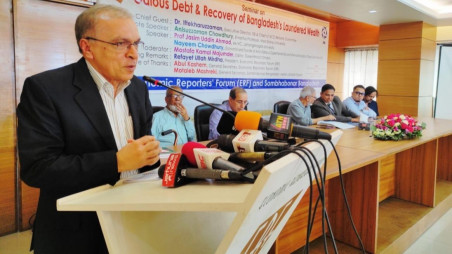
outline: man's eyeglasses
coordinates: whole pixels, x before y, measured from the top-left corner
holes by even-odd
[[[248,101],[236,100],[235,102],[238,104],[242,105],[247,106],[249,102]]]
[[[137,51],[139,48],[139,46],[143,46],[144,44],[143,42],[139,40],[134,42],[123,41],[119,42],[110,42],[102,40],[92,37],[85,37],[85,39],[90,40],[101,42],[115,46],[118,51],[124,51],[131,48],[132,44],[134,46]]]
[[[184,96],[185,95],[175,94],[171,94],[173,95],[169,95],[167,96],[174,99],[178,99],[183,100]]]
[[[362,92],[356,92],[358,91],[354,92],[356,95],[362,96],[365,94]]]

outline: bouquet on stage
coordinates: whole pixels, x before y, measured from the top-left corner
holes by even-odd
[[[411,139],[423,136],[422,135],[422,130],[425,129],[426,125],[425,123],[419,124],[416,119],[408,115],[400,114],[389,114],[391,115],[385,116],[381,119],[377,120],[371,127],[372,136],[376,139],[381,140],[394,140]]]

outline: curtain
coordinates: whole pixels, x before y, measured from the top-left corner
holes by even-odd
[[[373,86],[377,89],[378,58],[378,48],[366,48],[364,49],[346,49],[345,52],[344,75],[344,99],[350,96],[354,86],[360,84],[365,87],[369,86]]]

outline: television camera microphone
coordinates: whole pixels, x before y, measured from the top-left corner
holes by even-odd
[[[241,111],[237,113],[235,118],[234,125],[235,129],[240,131],[245,129],[266,131],[269,138],[273,138],[281,140],[287,140],[290,136],[302,138],[313,139],[322,139],[331,140],[331,136],[329,133],[323,132],[313,128],[306,127],[293,124],[290,116],[276,113],[272,113],[269,121],[262,119],[260,114],[256,112],[246,111]]]

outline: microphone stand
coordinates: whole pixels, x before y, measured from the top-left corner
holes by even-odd
[[[177,145],[178,135],[176,131],[172,129],[171,129],[164,131],[160,134],[163,136],[167,135],[171,133],[174,133],[175,135],[175,137],[174,141],[173,146],[176,146]]]
[[[209,103],[203,101],[194,97],[177,90],[172,88],[169,86],[165,85],[157,80],[153,78],[147,76],[143,76],[143,80],[147,81],[156,85],[162,86],[173,91],[183,95],[197,101],[203,103],[201,104],[207,105],[222,112],[227,114],[233,118],[231,119],[235,119],[235,116],[230,112],[222,109]]]

